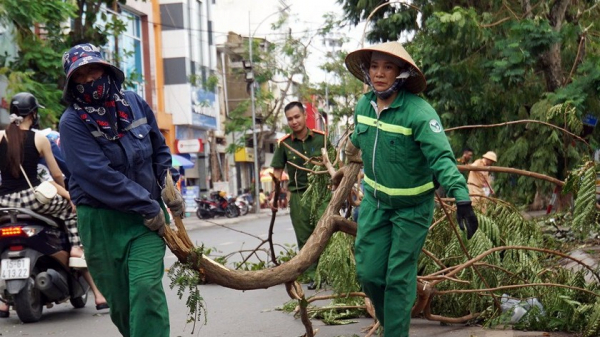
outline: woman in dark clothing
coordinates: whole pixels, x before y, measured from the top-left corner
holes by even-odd
[[[111,308],[111,319],[124,337],[169,337],[170,333],[168,308],[163,286],[165,243],[162,237],[165,225],[165,206],[161,198],[172,157],[158,126],[154,113],[146,102],[134,92],[123,90],[124,72],[106,61],[98,47],[87,43],[74,46],[64,54],[62,63],[67,77],[62,99],[70,104],[60,120],[61,148],[70,173],[69,190],[77,209],[81,236],[86,248],[86,257],[89,268],[106,297]],[[164,199],[174,217],[180,217],[184,211],[183,199],[178,192],[175,200]]]
[[[4,207],[14,207],[27,208],[37,213],[51,216],[64,220],[67,229],[70,246],[71,266],[85,268],[85,263],[77,226],[77,217],[68,192],[66,191],[63,176],[53,155],[49,140],[41,134],[30,130],[38,121],[38,108],[43,108],[31,93],[18,93],[12,98],[10,108],[10,123],[5,131],[0,131],[0,170],[2,178],[2,185],[0,185],[0,205]],[[40,203],[34,196],[34,191],[30,188],[29,181],[34,188],[41,183],[37,175],[37,169],[40,158],[44,158],[53,178],[52,183],[57,187],[58,193],[49,204]],[[84,274],[94,293],[97,307],[102,309],[106,308],[106,300],[98,290],[86,270]],[[0,316],[8,317],[7,308],[0,307]],[[28,182],[22,171],[27,174]],[[62,263],[67,264],[66,258]]]

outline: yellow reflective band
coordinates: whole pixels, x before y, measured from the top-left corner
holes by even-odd
[[[433,181],[417,187],[411,188],[392,188],[386,187],[377,183],[365,175],[363,180],[369,185],[376,190],[381,191],[385,193],[390,196],[411,196],[418,195],[434,188]]]
[[[412,129],[397,125],[387,123],[379,121],[377,119],[361,115],[357,115],[357,122],[370,126],[373,126],[378,128],[381,130],[388,132],[402,134],[406,136],[412,135]]]

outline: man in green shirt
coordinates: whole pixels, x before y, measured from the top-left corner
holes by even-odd
[[[282,143],[287,145],[308,158],[321,156],[321,148],[325,147],[325,134],[321,131],[309,129],[306,125],[306,113],[302,103],[295,101],[286,105],[284,109],[288,125],[292,129],[291,133],[279,139],[271,164],[274,169],[274,174],[276,178],[280,179],[285,167],[289,176],[288,189],[290,193],[290,215],[296,236],[299,250],[302,248],[312,233],[316,224],[310,222],[310,206],[302,201],[302,197],[308,186],[308,172],[287,163],[292,163],[299,167],[305,167],[307,161]],[[307,275],[311,278],[308,289],[315,289],[314,276],[316,265],[312,265],[307,271]],[[318,210],[321,215],[327,205]],[[270,203],[277,206],[277,198]]]

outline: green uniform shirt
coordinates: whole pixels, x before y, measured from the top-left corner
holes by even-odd
[[[411,93],[401,90],[392,104],[377,115],[376,108],[376,96],[372,91],[366,94],[358,101],[355,113],[355,130],[350,139],[357,148],[361,149],[365,176],[364,180],[366,193],[372,193],[377,199],[395,207],[410,206],[420,204],[433,195],[434,187],[432,180],[434,175],[450,196],[455,197],[457,201],[469,200],[468,191],[464,177],[457,169],[455,158],[436,112],[425,100]]]
[[[288,161],[302,167],[306,164],[304,159],[280,143],[284,142],[300,153],[309,158],[321,156],[321,150],[325,145],[325,137],[323,132],[309,129],[307,136],[304,140],[299,139],[293,136],[293,134],[289,134],[279,139],[278,144],[271,163],[271,167],[284,169],[287,166],[287,170],[290,180],[288,186],[289,192],[305,191],[308,186],[308,172],[298,169],[292,165],[285,165]]]

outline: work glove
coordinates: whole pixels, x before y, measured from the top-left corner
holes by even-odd
[[[357,149],[349,139],[346,143],[345,149],[344,152],[348,163],[349,162],[362,163],[361,152],[358,148]]]
[[[467,238],[469,241],[474,234],[478,228],[478,220],[476,216],[472,207],[471,201],[457,201],[457,219],[460,229],[464,231],[466,227],[467,233]]]
[[[174,217],[179,217],[183,218],[185,210],[185,203],[183,198],[181,194],[177,189],[173,189],[176,198],[172,199],[167,196],[166,188],[161,191],[161,196],[166,205],[169,209]]]
[[[156,231],[161,237],[164,235],[164,228],[166,223],[164,213],[161,209],[157,215],[151,218],[145,218],[144,221],[144,225],[152,231]]]

